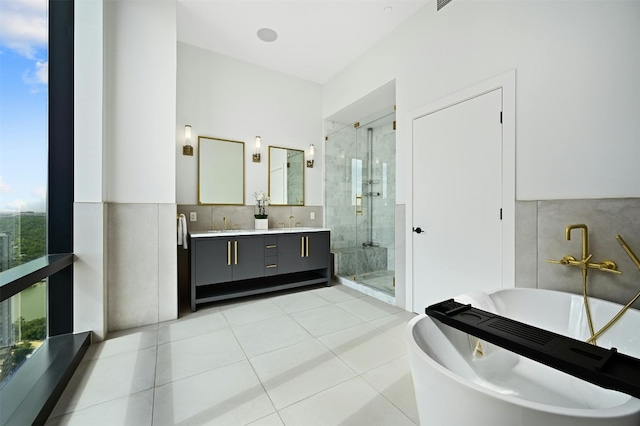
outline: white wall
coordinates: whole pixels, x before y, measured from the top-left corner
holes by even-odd
[[[109,125],[107,129],[107,153],[108,157],[107,188],[107,201],[121,203],[175,203],[175,161],[174,146],[176,99],[175,95],[176,75],[176,17],[174,0],[151,1],[105,1],[106,11],[106,29],[107,34],[105,63],[108,69],[106,74],[107,114]]]
[[[427,4],[419,13],[332,79],[324,87],[323,117],[327,117],[393,78],[396,79],[398,116],[428,103],[513,69],[517,71],[516,146],[516,195],[518,200],[635,197],[640,196],[640,142],[640,14],[640,1],[579,1],[569,2],[547,1],[475,1],[455,0],[437,13],[434,3]],[[409,162],[411,138],[409,130],[399,127],[397,134],[398,153]],[[412,195],[404,193],[404,183],[410,176],[399,174],[399,203],[403,204]]]
[[[305,150],[307,156],[309,144],[316,144],[315,168],[305,168],[305,206],[322,205],[322,154],[320,149],[322,138],[322,89],[320,85],[238,60],[183,43],[178,43],[177,104],[177,115],[175,139],[175,150],[177,157],[177,204],[197,204],[197,136],[201,135],[245,142],[245,204],[250,205],[254,203],[252,194],[257,191],[268,191],[268,145]],[[191,124],[194,150],[194,157],[182,156],[185,124]],[[256,134],[262,137],[262,163],[253,163],[251,158]]]
[[[93,330],[95,338],[102,339],[110,331],[177,318],[177,280],[175,222],[176,217],[175,188],[176,23],[175,0],[147,2],[120,0],[76,1],[75,12],[75,163],[74,250],[77,259],[74,268],[74,331]]]
[[[76,258],[74,265],[74,332],[92,331],[99,341],[107,336],[107,254],[106,208],[104,203],[105,183],[103,176],[105,165],[103,138],[104,121],[103,92],[104,65],[103,56],[103,25],[104,17],[102,1],[83,1],[75,3],[75,24],[74,61],[76,71],[74,81],[74,179],[74,251]]]

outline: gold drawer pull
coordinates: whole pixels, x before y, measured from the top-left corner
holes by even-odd
[[[267,245],[266,248],[268,249],[277,248],[277,245],[273,244],[275,245]]]
[[[269,265],[266,265],[267,270],[268,269],[277,268],[277,264],[273,264]]]
[[[227,264],[230,265],[231,265],[231,241],[228,241],[227,248]]]

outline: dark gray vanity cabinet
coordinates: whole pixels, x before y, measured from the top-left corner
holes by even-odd
[[[248,237],[243,236],[234,238],[202,238],[194,240],[192,268],[194,272],[195,285],[207,285],[254,278],[264,276],[264,271],[262,259],[263,254],[264,238],[253,236]]]
[[[191,250],[191,276],[196,286],[227,282],[232,280],[232,272],[229,244],[228,239],[208,238],[192,239]]]
[[[296,233],[286,234],[280,234],[278,237],[279,261],[278,267],[279,273],[293,273],[310,270],[326,268],[329,263],[330,251],[330,245],[329,232],[323,232]]]
[[[321,283],[330,284],[330,274],[329,231],[314,231],[310,232],[271,232],[246,235],[206,235],[190,238],[191,294],[191,310],[195,311],[198,304],[292,288]]]

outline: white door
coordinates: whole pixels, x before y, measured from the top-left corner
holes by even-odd
[[[420,233],[413,231],[413,312],[423,312],[426,306],[470,291],[486,291],[502,287],[502,234],[501,218],[502,196],[502,126],[501,122],[502,88],[492,91],[419,117],[413,120],[413,227],[422,229]]]

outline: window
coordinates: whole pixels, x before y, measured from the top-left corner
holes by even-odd
[[[0,7],[0,68],[0,273],[46,255],[46,204],[48,144],[48,0],[2,0]],[[47,322],[47,282],[43,279],[29,288],[0,303],[0,386],[46,338]]]

